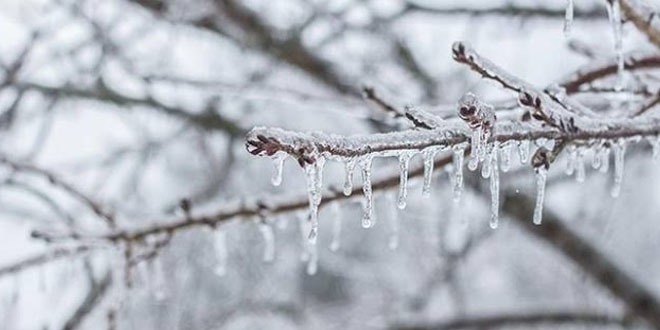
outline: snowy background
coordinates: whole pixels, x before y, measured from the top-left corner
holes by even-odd
[[[578,0],[569,37],[564,34],[565,1],[411,1],[422,9],[408,9],[402,0],[294,0],[264,1],[161,0],[0,0],[0,88],[0,155],[48,171],[112,212],[120,230],[156,226],[185,216],[179,202],[189,199],[193,216],[233,207],[277,200],[306,200],[305,174],[293,159],[284,162],[282,185],[271,186],[272,161],[245,152],[245,135],[253,126],[270,126],[299,131],[319,131],[347,135],[400,129],[402,124],[359,96],[361,87],[370,86],[396,106],[413,105],[428,110],[454,108],[457,100],[468,90],[493,103],[515,99],[513,95],[451,60],[451,43],[462,39],[508,71],[540,87],[551,85],[592,61],[616,57],[605,1]],[[362,229],[360,197],[321,208],[316,274],[308,275],[305,232],[307,207],[267,217],[265,226],[258,217],[236,217],[216,229],[200,225],[176,232],[156,256],[131,268],[132,288],[124,288],[122,244],[92,239],[46,241],[32,236],[33,231],[58,234],[72,230],[92,238],[110,230],[88,205],[40,173],[16,170],[3,161],[0,165],[0,329],[234,329],[384,329],[489,316],[569,312],[607,316],[612,323],[569,322],[560,326],[570,329],[599,328],[648,328],[647,324],[628,318],[630,308],[557,248],[502,214],[498,229],[490,229],[488,181],[465,169],[467,183],[460,204],[453,203],[449,169],[436,168],[430,199],[421,197],[421,178],[410,179],[408,207],[396,209],[396,188],[375,192],[376,226]],[[604,174],[588,166],[585,183],[565,175],[561,157],[550,170],[545,207],[654,295],[660,298],[660,206],[660,176],[647,144],[628,148],[621,196],[611,198],[612,171]],[[514,157],[514,168],[501,175],[501,187],[534,197],[535,173]],[[623,25],[623,53],[658,51],[630,24]],[[92,251],[39,261],[18,270],[10,267],[30,258],[85,245]],[[324,187],[343,186],[344,164],[329,161],[324,168]],[[399,174],[396,158],[374,160],[374,180]],[[548,16],[486,13],[494,8],[548,9]],[[339,250],[330,251],[336,220],[342,222]],[[558,328],[553,324],[503,325],[498,328]],[[225,2],[253,15],[237,20]],[[571,42],[595,53],[593,60],[571,49]],[[465,12],[443,13],[432,9],[463,8]],[[410,167],[421,167],[422,159],[416,155]],[[324,66],[306,62],[308,54]],[[273,244],[273,261],[266,255]]]

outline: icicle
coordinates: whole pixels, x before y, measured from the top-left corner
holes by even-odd
[[[577,160],[577,155],[575,146],[571,145],[568,148],[568,156],[566,159],[565,175],[572,176],[575,171]]]
[[[411,155],[407,153],[402,153],[399,157],[400,176],[399,193],[398,192],[397,207],[400,209],[405,209],[407,202],[407,183],[408,179],[409,163]]]
[[[536,202],[533,215],[533,224],[540,225],[542,221],[542,217],[545,191],[547,175],[547,170],[544,166],[536,167],[536,179],[537,183],[536,198]]]
[[[584,182],[586,176],[584,160],[584,155],[582,150],[578,149],[576,152],[575,169],[576,167],[576,181],[580,183]]]
[[[652,159],[657,162],[660,158],[660,138],[658,137],[651,137],[650,136],[649,141],[652,147]]]
[[[352,159],[345,162],[345,178],[343,186],[343,194],[346,196],[350,196],[352,192],[353,188],[353,171],[355,167],[355,160],[352,160]]]
[[[260,223],[258,227],[261,233],[264,240],[264,245],[263,262],[270,262],[274,260],[275,254],[275,248],[274,235],[272,227],[268,224],[264,223]]]
[[[621,90],[623,87],[624,59],[623,48],[622,31],[622,27],[621,12],[619,2],[616,0],[606,0],[608,16],[613,33],[614,44],[614,48],[616,55],[617,59],[618,77],[618,81],[615,87],[616,89]]]
[[[492,168],[492,164],[491,160],[497,152],[496,151],[491,145],[490,149],[488,146],[485,148],[489,148],[489,149],[486,153],[488,160],[483,162],[482,165],[481,172],[481,176],[484,178],[488,178],[491,176]]]
[[[484,162],[489,155],[489,154],[491,150],[489,149],[488,140],[490,136],[490,131],[482,128],[478,130],[481,134],[480,143],[478,147],[477,152],[479,159],[480,162]]]
[[[367,228],[371,227],[373,223],[373,201],[371,181],[372,156],[366,156],[360,160],[360,165],[362,173],[364,199],[363,206],[362,227]]]
[[[312,227],[308,236],[308,238],[312,244],[315,244],[317,238],[318,226],[318,210],[322,197],[322,181],[323,169],[325,162],[325,158],[319,156],[313,164],[309,164],[305,166],[305,170],[307,178],[307,182],[309,203],[309,220]]]
[[[613,145],[614,159],[614,180],[611,192],[611,196],[615,198],[619,196],[624,172],[625,143],[622,141],[618,141]]]
[[[330,209],[333,219],[333,227],[332,240],[330,246],[330,250],[334,252],[340,248],[341,242],[341,232],[342,226],[341,211],[339,203],[335,202],[330,205]]]
[[[227,268],[228,252],[226,242],[226,234],[224,228],[219,228],[214,231],[214,247],[216,258],[215,274],[219,276],[225,276]]]
[[[464,149],[461,147],[455,147],[453,151],[453,186],[453,198],[454,202],[458,202],[461,198],[463,187],[463,169]]]
[[[470,171],[474,171],[477,169],[479,162],[479,158],[481,143],[481,131],[477,129],[472,131],[471,146],[471,157],[468,163],[468,168]]]
[[[610,161],[610,149],[607,147],[603,147],[600,154],[601,160],[601,165],[600,169],[599,169],[601,173],[607,173],[609,169]]]
[[[506,143],[500,147],[501,159],[501,169],[504,173],[508,172],[511,166],[511,154],[512,146],[510,143]]]
[[[563,31],[566,38],[569,38],[571,33],[573,23],[574,15],[574,1],[572,0],[567,0],[567,4],[565,14],[565,18]]]
[[[317,271],[318,265],[318,250],[316,245],[314,244],[310,244],[308,245],[309,259],[307,265],[306,271],[308,275],[315,275]]]
[[[498,142],[494,142],[490,157],[490,166],[491,170],[490,179],[491,205],[490,227],[494,229],[497,228],[499,220],[499,188],[500,184],[499,180],[498,155],[497,148],[498,150]]]
[[[274,164],[274,168],[275,168],[271,177],[271,184],[274,186],[278,186],[281,184],[282,180],[283,167],[284,161],[286,157],[286,154],[282,153],[277,153],[273,159]]]
[[[423,155],[424,171],[422,194],[423,197],[429,197],[430,195],[434,163],[435,150],[427,149],[422,152]]]
[[[519,142],[518,143],[518,149],[520,160],[522,164],[526,164],[529,160],[529,150],[530,144],[529,140],[523,140]]]
[[[592,162],[591,164],[593,169],[598,169],[601,167],[602,163],[602,159],[601,154],[603,151],[602,152],[602,147],[598,146],[594,152],[592,156]]]

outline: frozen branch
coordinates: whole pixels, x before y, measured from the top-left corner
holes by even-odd
[[[407,150],[419,151],[431,147],[448,147],[468,142],[470,138],[470,131],[457,125],[457,127],[428,130],[416,130],[358,136],[343,136],[318,132],[310,133],[293,132],[275,128],[255,128],[248,133],[246,145],[250,153],[261,156],[272,156],[279,152],[284,152],[297,160],[301,166],[312,164],[321,156],[342,161],[352,158],[367,156],[391,157]],[[606,126],[596,129],[573,131],[564,131],[521,124],[516,128],[509,125],[495,125],[495,134],[488,140],[501,142],[546,139],[550,140],[577,141],[588,143],[595,140],[611,140],[641,136],[657,136],[660,132],[660,122],[656,120],[633,121],[626,119],[617,121],[613,120]]]

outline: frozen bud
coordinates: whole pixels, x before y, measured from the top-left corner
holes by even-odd
[[[544,147],[540,147],[534,154],[531,161],[533,167],[536,168],[543,167],[548,170],[550,163],[550,157],[551,159],[550,151]]]
[[[531,92],[526,90],[522,90],[519,94],[518,100],[521,105],[530,107],[539,108],[541,107],[541,100],[539,96],[534,94]]]
[[[496,116],[493,107],[480,101],[473,93],[467,93],[459,100],[458,109],[458,115],[463,120],[473,129],[480,128],[486,130],[493,127],[496,119]]]
[[[461,62],[465,62],[467,57],[466,54],[466,49],[470,48],[464,43],[462,42],[454,42],[452,46],[452,55],[454,59],[455,60]]]

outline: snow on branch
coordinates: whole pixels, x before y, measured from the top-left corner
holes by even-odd
[[[458,127],[423,130],[414,130],[367,135],[345,136],[315,132],[306,133],[289,131],[277,128],[255,127],[248,133],[246,147],[251,154],[261,156],[273,156],[280,151],[296,159],[301,166],[315,163],[321,156],[340,161],[347,161],[353,158],[366,156],[387,157],[397,156],[403,151],[418,151],[432,147],[448,147],[462,144],[469,140],[470,130]],[[586,142],[599,139],[612,140],[622,138],[633,138],[639,136],[654,136],[660,134],[660,120],[637,121],[622,119],[620,120],[611,120],[607,126],[603,126],[600,130],[594,129],[581,131],[565,132],[522,123],[518,125],[506,124],[495,125],[494,130],[499,133],[494,134],[490,140],[500,142],[544,139]]]

